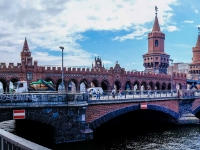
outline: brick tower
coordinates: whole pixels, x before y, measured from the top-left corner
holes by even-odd
[[[32,66],[32,61],[31,52],[29,50],[28,44],[25,36],[25,39],[23,47],[21,54],[21,64],[25,66]]]
[[[102,61],[100,57],[96,57],[98,58],[95,57],[95,62],[94,66],[92,63],[92,68],[95,69],[105,68],[104,67],[104,65],[102,65]]]
[[[191,79],[199,79],[200,77],[200,27],[198,27],[198,36],[196,44],[196,46],[192,48],[193,56],[192,61],[193,62],[188,65],[190,66],[189,69],[190,67],[189,75]]]
[[[167,74],[167,69],[169,65],[169,59],[170,55],[166,54],[164,50],[164,46],[165,34],[160,31],[160,28],[157,16],[157,7],[155,7],[156,13],[154,14],[156,14],[152,31],[148,35],[148,51],[147,53],[143,55],[143,61],[144,61],[143,65],[145,68],[144,72],[160,73],[164,73]]]

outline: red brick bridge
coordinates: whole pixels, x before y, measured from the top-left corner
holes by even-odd
[[[0,122],[8,120],[13,120],[13,110],[25,110],[25,119],[16,120],[17,124],[24,125],[31,121],[29,129],[32,129],[31,126],[35,121],[53,129],[53,141],[56,143],[65,143],[89,140],[94,139],[93,134],[97,128],[113,119],[129,113],[136,113],[136,116],[142,114],[140,119],[153,119],[159,121],[165,121],[176,124],[199,124],[200,112],[200,93],[196,92],[189,95],[184,95],[184,93],[179,97],[175,94],[171,96],[171,93],[160,95],[152,95],[149,97],[122,97],[122,99],[106,99],[106,97],[99,100],[91,100],[87,94],[83,93],[68,94],[64,93],[50,94],[41,93],[39,94],[35,93],[19,94],[0,94]]]
[[[88,102],[88,107],[86,110],[86,121],[90,126],[91,129],[94,130],[110,120],[124,114],[132,112],[141,112],[141,113],[146,111],[146,116],[150,118],[148,119],[154,118],[155,120],[155,116],[149,116],[148,113],[150,111],[155,111],[155,113],[159,114],[163,114],[162,118],[156,118],[159,120],[164,120],[172,123],[179,124],[199,124],[200,112],[200,98],[198,97],[185,97],[179,98],[171,97],[167,97],[165,98],[141,99],[124,100],[112,100],[108,101],[104,100],[92,100]]]

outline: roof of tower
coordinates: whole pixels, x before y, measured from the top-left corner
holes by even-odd
[[[157,16],[157,12],[156,14],[153,27],[152,32],[160,32],[160,28]]]
[[[200,27],[198,27],[198,37],[196,45],[196,47],[200,47]]]
[[[29,51],[28,42],[27,44],[26,36],[25,39],[22,51]]]

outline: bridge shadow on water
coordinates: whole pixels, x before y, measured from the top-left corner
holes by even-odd
[[[33,142],[44,146],[49,148],[53,146],[53,140],[54,128],[48,125],[44,124],[43,123],[30,120],[26,120],[20,119],[22,120],[15,120],[15,134],[28,140]]]
[[[68,144],[62,144],[52,149],[57,150],[65,150],[63,149],[72,150],[81,150],[79,149],[86,150],[107,150],[114,149],[113,146],[116,143],[125,143],[123,142],[119,142],[120,140],[123,141],[124,139],[131,138],[136,138],[141,135],[146,135],[146,134],[154,132],[162,134],[162,132],[164,132],[169,129],[177,126],[174,124],[176,120],[170,116],[160,112],[149,110],[138,110],[140,111],[136,111],[125,114],[112,119],[105,123],[100,126],[94,130],[94,140],[85,142],[72,143]]]
[[[173,126],[175,126],[176,120],[170,116],[156,111],[148,110],[144,110],[142,111],[137,111],[128,113],[115,118],[107,122],[95,130],[94,135],[94,139],[97,140],[102,140],[109,141],[109,139],[118,138],[124,136],[136,136],[150,132],[156,131],[157,132],[161,132]]]

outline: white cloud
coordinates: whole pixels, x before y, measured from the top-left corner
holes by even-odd
[[[175,26],[168,26],[166,27],[169,32],[178,31],[179,29]]]
[[[184,23],[194,23],[194,21],[186,20],[185,19]]]
[[[150,30],[141,26],[137,26],[133,28],[134,31],[133,32],[128,34],[124,36],[118,36],[112,39],[113,41],[117,40],[122,41],[129,39],[143,39],[144,37],[145,35],[146,37],[146,33],[150,31]]]
[[[195,13],[199,13],[198,10],[195,10]]]
[[[109,31],[118,30],[124,30],[129,31],[129,34],[120,37],[118,36],[113,39],[122,41],[128,39],[142,39],[149,30],[142,26],[153,21],[155,12],[154,8],[156,3],[158,10],[158,16],[160,25],[165,26],[172,23],[171,19],[173,10],[170,6],[172,4],[176,4],[176,0],[164,0],[160,1],[156,0],[146,0],[145,2],[140,0],[129,1],[119,0],[103,0],[87,1],[73,0],[69,1],[63,0],[59,0],[48,2],[45,0],[38,0],[30,1],[24,0],[18,1],[14,1],[1,0],[0,7],[0,19],[0,52],[4,54],[5,57],[1,58],[1,62],[5,62],[12,61],[16,63],[21,61],[17,58],[16,60],[16,55],[12,55],[11,53],[18,55],[22,48],[24,40],[24,37],[27,37],[29,46],[34,58],[40,63],[59,64],[60,58],[49,53],[52,51],[60,51],[59,46],[61,45],[65,47],[65,54],[67,59],[67,63],[71,63],[73,60],[75,65],[78,64],[89,65],[94,54],[80,48],[82,47],[76,41],[85,39],[81,33],[90,30],[105,30]],[[177,29],[175,26],[169,26],[168,30],[173,31]],[[39,53],[38,48],[42,50],[44,49],[48,50],[44,53]]]

